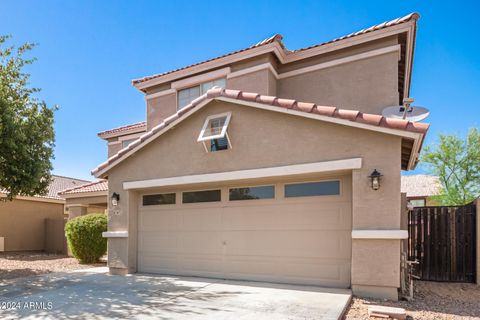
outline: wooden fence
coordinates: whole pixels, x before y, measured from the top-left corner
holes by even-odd
[[[414,275],[423,280],[453,282],[476,282],[476,207],[474,202],[463,206],[440,206],[420,207],[410,210],[408,227],[409,231],[408,248],[409,260],[415,260],[419,262],[414,269]]]

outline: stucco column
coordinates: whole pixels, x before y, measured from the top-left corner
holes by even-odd
[[[87,213],[88,206],[87,205],[79,204],[71,204],[66,206],[68,214],[68,220],[69,220],[82,215],[86,215]]]
[[[394,163],[390,164],[385,163],[371,164],[366,161],[361,169],[352,171],[352,207],[353,221],[352,242],[352,290],[355,295],[367,297],[386,298],[394,300],[398,300],[398,289],[400,285],[400,239],[395,237],[405,231],[401,231],[401,201],[399,164]],[[369,175],[375,169],[383,173],[380,189],[372,190]]]

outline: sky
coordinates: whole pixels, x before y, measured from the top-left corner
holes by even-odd
[[[144,120],[147,113],[143,94],[131,85],[132,79],[167,71],[249,46],[276,33],[282,34],[287,48],[296,49],[320,43],[415,11],[421,15],[418,25],[411,92],[416,104],[430,108],[431,114],[427,121],[432,124],[426,140],[427,145],[435,142],[439,133],[454,133],[465,135],[469,127],[480,127],[480,49],[478,15],[480,3],[473,1],[280,1],[127,1],[100,1],[0,0],[0,34],[13,36],[10,44],[33,42],[39,44],[30,55],[39,59],[25,71],[31,72],[31,85],[43,89],[37,96],[51,106],[57,105],[59,109],[55,115],[56,144],[53,174],[93,180],[91,170],[106,159],[106,143],[95,135],[100,131]],[[425,170],[420,167],[412,173],[421,173]]]

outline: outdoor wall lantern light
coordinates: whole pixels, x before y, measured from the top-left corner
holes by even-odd
[[[111,202],[113,206],[117,206],[120,199],[120,195],[118,193],[114,192],[111,197]]]
[[[369,177],[371,181],[371,186],[373,190],[378,190],[380,187],[380,180],[382,176],[382,175],[380,172],[375,169],[374,170]]]

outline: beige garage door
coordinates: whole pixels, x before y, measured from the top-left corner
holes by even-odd
[[[244,200],[230,201],[231,187],[208,188],[208,190],[221,190],[221,201],[204,203],[183,203],[183,192],[188,190],[177,191],[168,195],[175,200],[176,204],[147,205],[139,204],[138,237],[138,271],[143,272],[178,275],[201,276],[219,278],[344,287],[350,287],[351,249],[351,181],[349,176],[335,178],[339,186],[339,195],[300,196],[294,192],[292,197],[285,197],[285,182],[269,184],[275,188],[274,199]]]

